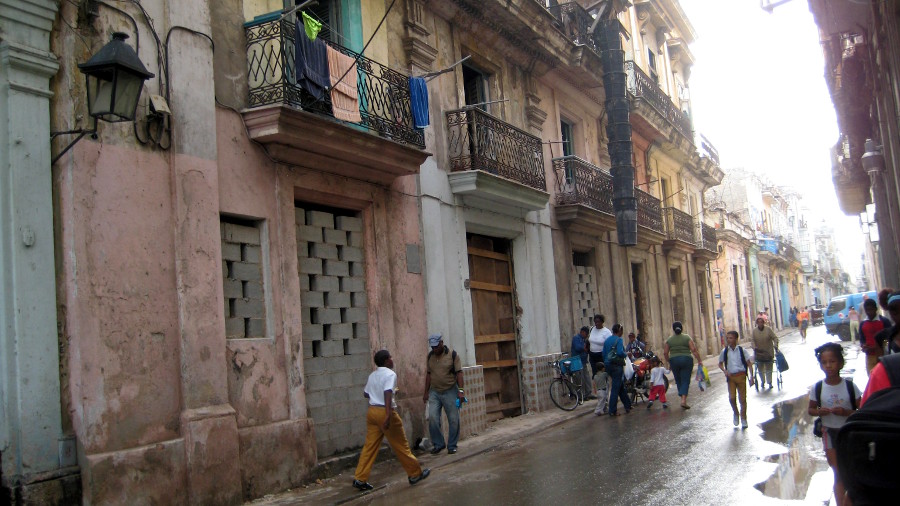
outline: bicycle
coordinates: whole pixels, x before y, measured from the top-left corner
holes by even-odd
[[[574,374],[580,371],[583,366],[579,357],[573,357],[569,358],[567,354],[563,354],[559,360],[548,362],[548,365],[555,371],[556,375],[550,385],[550,397],[553,403],[559,408],[566,411],[571,411],[584,402],[582,390],[582,381],[579,374]]]

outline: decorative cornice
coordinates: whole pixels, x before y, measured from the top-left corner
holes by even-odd
[[[424,40],[416,36],[403,38],[403,46],[410,64],[424,71],[430,71],[436,58],[438,51]]]
[[[49,49],[49,35],[58,11],[58,2],[53,0],[0,0],[0,31],[5,41],[12,41],[45,50]]]

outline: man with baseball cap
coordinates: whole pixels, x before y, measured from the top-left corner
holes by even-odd
[[[446,447],[449,454],[457,453],[457,444],[459,437],[459,409],[457,405],[457,399],[461,400],[465,398],[463,387],[463,377],[460,359],[455,351],[451,351],[443,342],[441,334],[431,334],[428,338],[428,343],[431,348],[427,358],[425,385],[423,400],[427,405],[430,437],[433,445],[432,454],[437,454]],[[441,413],[442,407],[448,420],[449,432],[446,446],[441,425]]]

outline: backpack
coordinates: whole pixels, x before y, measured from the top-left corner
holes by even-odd
[[[848,392],[852,409],[855,410],[857,409],[855,392],[853,386],[853,381],[845,377],[844,382]],[[823,437],[823,429],[821,416],[815,420],[813,430],[815,437]],[[821,380],[816,383],[814,388],[817,406],[821,406],[821,394],[824,380]]]
[[[748,371],[747,364],[744,351],[742,346],[738,345],[737,344],[736,348],[739,352],[740,359],[745,371]],[[723,351],[722,357],[727,369],[727,353],[728,349],[726,345],[726,347]]]
[[[896,499],[897,488],[896,473],[898,458],[900,454],[900,355],[891,355],[880,358],[881,363],[890,378],[891,387],[876,392],[870,396],[859,410],[851,415],[839,431],[836,444],[838,468],[842,480],[855,506],[893,503]]]
[[[451,374],[455,376],[458,372],[455,368],[455,364],[457,357],[457,353],[454,349],[451,352],[451,368],[450,370]],[[433,349],[432,351],[429,351],[427,356],[426,361],[431,358],[434,353]],[[446,352],[448,347],[445,345],[444,347]]]

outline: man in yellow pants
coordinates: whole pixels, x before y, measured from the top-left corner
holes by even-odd
[[[407,473],[409,482],[412,486],[430,475],[430,469],[422,469],[416,457],[412,455],[400,418],[396,411],[396,403],[393,397],[397,376],[393,369],[393,360],[388,350],[380,350],[374,354],[374,361],[377,369],[370,374],[363,394],[369,401],[366,423],[367,427],[366,439],[359,459],[353,482],[354,487],[363,492],[375,488],[367,481],[383,438],[386,437],[395,455]]]

